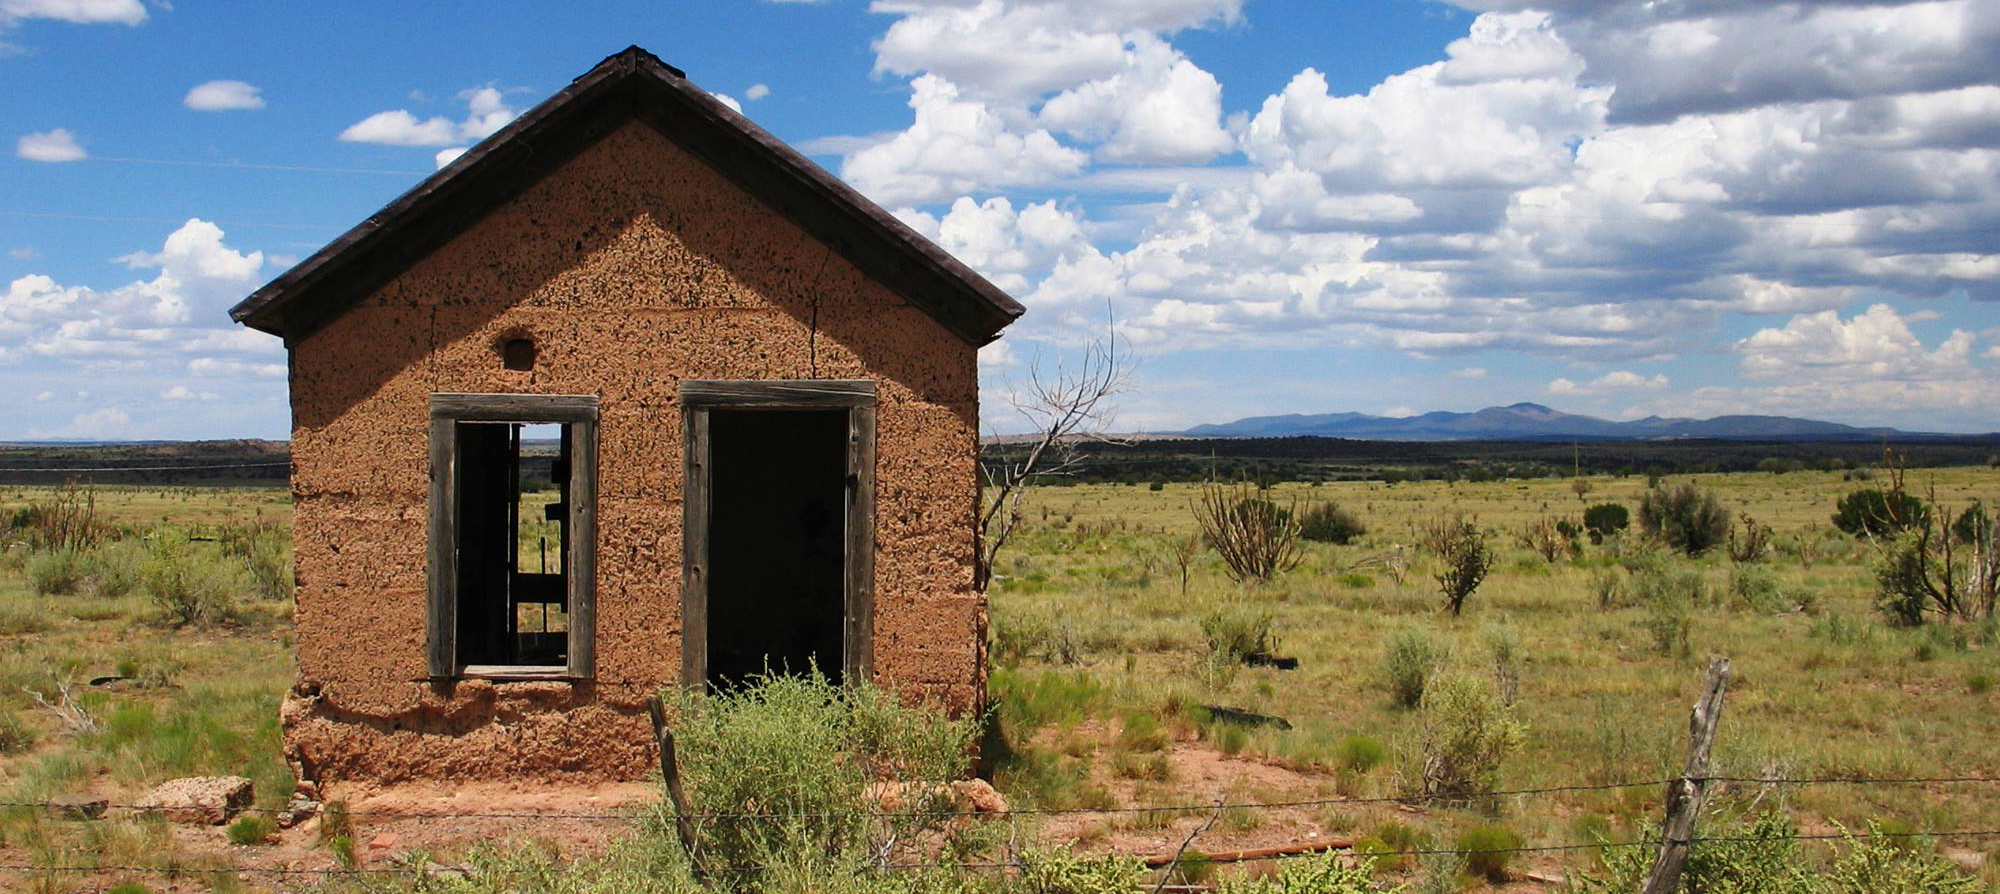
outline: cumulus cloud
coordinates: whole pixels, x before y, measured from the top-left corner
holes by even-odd
[[[106,23],[136,25],[146,20],[147,14],[141,0],[0,0],[0,26],[27,19],[48,19],[78,24],[97,24]]]
[[[88,157],[86,152],[77,142],[74,134],[66,128],[55,128],[46,132],[28,133],[17,140],[17,156],[27,160],[58,163],[82,160]]]
[[[745,90],[745,98],[750,101],[755,101],[760,100],[770,95],[770,89],[768,85],[760,82],[753,84]]]
[[[940,76],[926,75],[913,80],[910,103],[916,119],[910,129],[846,157],[840,174],[878,202],[890,205],[943,201],[988,187],[1041,182],[1078,173],[1088,160],[1083,152],[1060,145],[1046,129],[1008,120],[1001,112],[980,101],[962,98],[957,87]]]
[[[467,103],[467,116],[455,120],[441,115],[421,119],[404,108],[375,113],[344,129],[338,137],[344,141],[406,146],[445,146],[482,139],[496,132],[519,115],[519,111],[509,106],[499,88],[489,85],[461,92],[457,97]]]
[[[716,92],[711,92],[710,95],[732,110],[740,114],[742,113],[742,106],[740,102],[731,96],[727,94]]]
[[[899,16],[875,45],[877,72],[907,75],[928,72],[971,87],[976,96],[1027,103],[1045,94],[1117,74],[1126,62],[1126,35],[1168,33],[1206,23],[1235,21],[1243,0],[1099,0],[1095,2],[1047,0],[875,0],[870,10]]]
[[[266,105],[260,94],[260,88],[240,80],[212,80],[198,85],[191,89],[183,100],[187,108],[200,111],[219,111],[260,109]]]
[[[1203,162],[1232,148],[1234,140],[1221,125],[1221,86],[1214,76],[1193,64],[1163,41],[1142,34],[1125,53],[1122,71],[1064,91],[1042,105],[1040,120],[1051,127],[1097,144],[1096,155],[1111,161],[1179,164]]]
[[[2000,69],[2000,12],[1987,0],[1853,4],[1733,2],[1678,3],[1614,2],[1465,2],[1470,7],[1554,6],[1555,29],[1587,61],[1586,74],[1592,82],[1617,85],[1610,107],[1614,123],[1659,123],[1684,115],[1727,112],[1772,105],[1929,92],[1992,82],[1992,72]]]
[[[1990,430],[2000,414],[2000,388],[1994,388],[1995,371],[1974,361],[1974,333],[1956,328],[1931,347],[1910,328],[1908,317],[1887,304],[1876,304],[1846,319],[1833,310],[1794,316],[1782,326],[1762,329],[1735,344],[1742,374],[1758,383],[1748,397],[1762,406],[1794,412],[1870,412],[1902,414],[1927,410],[1960,421],[1963,427]]]
[[[1449,374],[1452,378],[1461,379],[1482,379],[1488,375],[1488,370],[1482,367],[1470,366],[1453,370]]]

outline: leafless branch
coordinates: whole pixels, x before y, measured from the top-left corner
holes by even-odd
[[[999,455],[993,463],[981,462],[987,499],[977,520],[978,544],[974,574],[975,587],[984,591],[991,578],[995,558],[1011,538],[1022,518],[1022,502],[1028,490],[1043,477],[1070,473],[1081,458],[1076,448],[1080,442],[1109,440],[1104,432],[1116,410],[1112,399],[1127,387],[1133,368],[1130,359],[1120,352],[1115,327],[1107,312],[1107,333],[1088,344],[1074,367],[1061,361],[1050,371],[1038,356],[1029,369],[1025,390],[1010,390],[1009,401],[1033,434],[1024,453],[1011,460]]]

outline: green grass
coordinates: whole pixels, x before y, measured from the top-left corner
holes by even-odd
[[[227,553],[217,541],[230,532],[262,524],[289,545],[288,494],[280,488],[218,490],[102,488],[95,503],[110,538],[77,557],[82,576],[73,592],[38,597],[23,574],[34,553],[18,536],[6,538],[0,557],[0,740],[0,801],[30,801],[86,790],[125,804],[164,779],[189,775],[247,774],[254,780],[259,807],[281,807],[296,785],[280,751],[277,704],[294,677],[289,640],[290,602],[262,598],[240,556]],[[55,820],[29,808],[0,811],[0,862],[46,865],[78,863],[198,865],[163,822],[116,813],[88,824]],[[236,611],[214,623],[176,627],[165,622],[138,577],[146,550],[143,534],[163,524],[197,537],[189,561],[226,570]],[[0,877],[0,886],[56,892],[97,891],[122,880],[50,872],[14,880]],[[30,689],[53,701],[65,680],[74,699],[95,722],[95,731],[69,728],[27,694]],[[0,518],[49,494],[47,488],[0,488]],[[243,887],[230,875],[195,874],[177,881],[178,886],[231,890]],[[90,678],[125,676],[112,687],[91,687]]]
[[[1194,532],[1190,485],[1055,487],[1034,492],[1018,539],[1001,558],[991,593],[993,721],[981,745],[996,784],[1015,805],[1068,808],[1200,802],[1215,794],[1176,774],[1172,756],[1192,749],[1303,771],[1303,788],[1230,792],[1232,800],[1399,794],[1419,778],[1420,713],[1398,705],[1383,679],[1385,645],[1397,631],[1419,630],[1453,668],[1480,675],[1513,674],[1526,739],[1497,780],[1501,788],[1656,779],[1677,770],[1685,747],[1686,718],[1708,654],[1728,654],[1736,665],[1714,758],[1721,775],[2000,775],[2000,713],[1994,710],[2000,631],[1979,624],[1912,630],[1887,627],[1873,608],[1872,547],[1830,530],[1834,500],[1859,485],[1827,472],[1694,476],[1698,484],[1775,529],[1776,549],[1752,568],[1736,568],[1720,550],[1695,560],[1637,548],[1631,533],[1551,564],[1519,544],[1525,527],[1541,518],[1580,517],[1583,506],[1564,480],[1280,485],[1278,495],[1334,498],[1368,527],[1351,545],[1308,544],[1302,566],[1260,587],[1231,583],[1211,552],[1196,556],[1184,596],[1171,542]],[[97,506],[119,537],[70,593],[37,595],[26,580],[32,551],[12,540],[0,553],[0,740],[0,798],[25,801],[87,788],[124,800],[173,775],[248,772],[262,807],[281,807],[292,785],[280,755],[277,704],[293,678],[289,600],[268,598],[247,565],[236,611],[226,622],[177,628],[163,623],[141,587],[121,587],[120,570],[144,551],[136,535],[163,522],[204,538],[258,528],[284,540],[264,550],[269,562],[289,556],[287,493],[281,488],[221,490],[102,488]],[[1321,820],[1330,834],[1370,835],[1393,851],[1499,825],[1531,845],[1634,836],[1658,823],[1659,787],[1501,800],[1498,817],[1461,809],[1327,808]],[[2000,796],[1977,786],[1878,788],[1819,785],[1769,794],[1807,829],[1862,828],[1870,819],[1922,829],[2000,827]],[[91,824],[62,823],[19,809],[0,812],[0,857],[22,861],[179,859],[180,847],[163,824],[116,817]],[[1442,614],[1434,559],[1417,547],[1419,525],[1445,506],[1475,517],[1500,555],[1458,620]],[[1246,617],[1260,634],[1269,616],[1268,640],[1302,664],[1292,672],[1216,659]],[[2000,470],[1948,469],[1913,473],[1955,508],[1977,494],[2000,503]],[[66,678],[99,727],[94,733],[69,732],[29,697]],[[1195,818],[1164,811],[1084,828],[1083,836],[1154,833]],[[1291,730],[1208,722],[1201,705],[1233,706],[1290,720]],[[1588,501],[1635,505],[1645,479],[1596,477]],[[35,875],[40,891],[96,891],[117,880]],[[1254,811],[1231,811],[1215,834],[1271,826]],[[1400,858],[1377,865],[1407,882],[1440,870]],[[49,492],[0,488],[0,518]],[[1515,860],[1511,865],[1589,867],[1591,854]],[[523,553],[538,571],[541,529],[523,529]],[[80,681],[111,673],[131,679],[94,691]],[[352,853],[352,831],[327,834],[336,852]],[[1729,811],[1755,792],[1723,792],[1718,803]],[[514,853],[497,859],[547,865],[543,858]],[[218,549],[201,561],[249,561]]]

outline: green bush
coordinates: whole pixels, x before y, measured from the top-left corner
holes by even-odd
[[[1339,855],[1330,852],[1321,856],[1295,858],[1282,861],[1275,875],[1255,877],[1233,876],[1215,887],[1216,894],[1375,894],[1383,890],[1376,887],[1368,871],[1360,867],[1348,865]],[[1393,894],[1400,888],[1390,888],[1383,894]],[[1101,889],[1107,892],[1118,889]]]
[[[1454,800],[1470,800],[1494,790],[1502,764],[1525,743],[1525,727],[1487,679],[1461,671],[1448,671],[1438,674],[1426,688],[1421,705],[1422,774],[1426,796]]]
[[[1107,855],[1091,858],[1080,855],[1068,847],[1038,848],[1030,847],[1021,854],[1019,876],[1015,881],[1016,889],[1031,894],[1101,894],[1136,890],[1145,874],[1144,866],[1137,860],[1116,855]]]
[[[31,587],[37,595],[50,596],[70,595],[78,592],[85,579],[86,570],[82,555],[79,551],[70,549],[55,549],[35,552],[28,560],[24,569]]]
[[[1731,516],[1713,494],[1690,483],[1685,483],[1669,490],[1652,489],[1641,498],[1638,514],[1639,525],[1645,533],[1690,556],[1698,556],[1725,541],[1730,533]]]
[[[1310,541],[1347,545],[1365,534],[1367,528],[1354,513],[1341,508],[1331,500],[1315,504],[1301,513],[1300,522],[1300,537]]]
[[[1892,535],[1923,523],[1929,519],[1929,509],[1922,499],[1898,489],[1864,488],[1850,493],[1837,501],[1832,523],[1843,532],[1856,537],[1878,537]]]
[[[1932,602],[1929,574],[1933,571],[1932,558],[1914,531],[1900,537],[1885,550],[1876,569],[1877,585],[1876,607],[1893,626],[1913,627],[1923,625]]]
[[[1465,860],[1464,869],[1465,874],[1502,884],[1508,880],[1507,867],[1523,844],[1522,836],[1512,830],[1501,826],[1483,825],[1464,829],[1456,839],[1456,849],[1464,853]]]
[[[1274,616],[1270,610],[1244,607],[1217,608],[1204,616],[1200,624],[1212,661],[1239,662],[1250,656],[1269,654],[1276,646],[1271,630]]]
[[[1438,524],[1435,542],[1442,567],[1435,576],[1448,607],[1454,616],[1461,614],[1464,603],[1480,584],[1491,569],[1495,558],[1487,544],[1485,535],[1472,520],[1455,518]]]
[[[1601,544],[1605,537],[1615,535],[1628,527],[1630,519],[1629,512],[1624,505],[1616,503],[1599,503],[1586,508],[1583,517],[1583,525],[1592,544]]]
[[[1843,835],[1830,866],[1823,870],[1800,846],[1798,825],[1780,814],[1768,813],[1713,831],[1711,838],[1692,847],[1682,876],[1683,891],[1725,894],[1976,894],[1987,889],[1943,857],[1907,846],[1907,839],[1879,836],[1884,827],[1871,822],[1866,836]],[[1628,894],[1639,889],[1653,862],[1653,847],[1608,848],[1604,853],[1605,875],[1584,875],[1572,884],[1574,894]]]
[[[764,879],[830,879],[863,874],[876,854],[899,844],[950,834],[946,824],[954,808],[949,791],[936,782],[957,778],[965,768],[977,730],[974,721],[946,719],[925,708],[904,706],[893,694],[869,685],[837,686],[815,671],[806,676],[759,676],[746,687],[711,695],[676,687],[662,693],[670,705],[669,724],[678,742],[679,762],[692,811],[717,817],[706,824],[700,839],[705,862],[731,874],[738,884],[755,887]],[[882,811],[871,786],[900,791],[895,811]]]
[[[119,539],[103,543],[85,553],[82,558],[90,592],[94,595],[109,598],[120,598],[134,591],[139,586],[144,552],[143,546],[132,539]]]
[[[179,626],[225,620],[229,617],[236,595],[243,587],[236,567],[200,550],[181,530],[162,525],[153,532],[141,573],[143,589],[169,622]]]
[[[231,842],[238,845],[249,845],[263,842],[276,832],[276,825],[270,816],[260,813],[253,813],[242,816],[229,825],[226,830],[226,835]]]
[[[1382,669],[1384,683],[1394,703],[1400,707],[1415,708],[1421,703],[1429,681],[1447,656],[1447,648],[1433,635],[1420,627],[1406,626],[1391,634],[1386,641]]]
[[[1340,739],[1335,748],[1335,759],[1340,767],[1358,773],[1367,773],[1385,762],[1389,755],[1387,747],[1380,740],[1360,734],[1351,734]]]
[[[1791,607],[1780,590],[1776,576],[1769,568],[1753,565],[1738,565],[1731,568],[1729,579],[1729,591],[1732,604],[1745,608],[1753,612],[1765,614],[1781,612]]]

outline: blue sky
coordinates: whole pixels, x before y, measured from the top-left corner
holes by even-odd
[[[545,4],[218,4],[129,0],[0,0],[0,274],[0,439],[287,436],[282,346],[226,322],[227,307],[375,210],[459,151],[628,43],[646,46],[951,250],[1028,305],[1030,314],[982,357],[989,419],[1005,431],[1008,384],[1102,331],[1107,308],[1141,364],[1116,426],[1157,430],[1278,412],[1467,410],[1525,399],[1607,417],[1776,413],[1949,432],[2000,430],[2000,4],[1971,0],[1855,6],[1715,0],[1705,3],[1248,0],[990,0]]]

